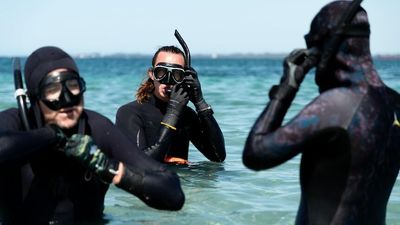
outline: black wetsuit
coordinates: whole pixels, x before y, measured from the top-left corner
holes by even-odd
[[[45,127],[28,131],[23,131],[23,126],[16,109],[10,109],[0,113],[0,177],[1,181],[0,188],[0,211],[3,215],[4,223],[21,224],[44,224],[51,220],[67,222],[101,218],[104,207],[104,197],[109,185],[102,182],[94,175],[89,172],[75,158],[67,158],[63,152],[56,148],[57,138],[55,133],[52,129]],[[128,190],[150,206],[161,209],[176,209],[182,207],[184,199],[176,174],[165,170],[163,166],[145,155],[116,128],[110,120],[95,112],[85,109],[81,117],[85,119],[85,133],[91,136],[98,147],[109,157],[122,162],[130,168],[130,172],[125,172],[134,176],[133,181],[129,181],[129,177],[123,182],[136,190]],[[21,176],[27,173],[20,167],[26,163],[30,163],[34,176],[27,195],[23,199],[24,189],[28,190],[27,186],[22,184],[27,182]],[[70,134],[77,133],[78,129],[65,131]]]
[[[211,161],[222,162],[226,156],[224,144],[224,139],[221,131],[216,121],[211,113],[204,115],[199,115],[190,108],[186,106],[179,120],[177,127],[177,132],[172,136],[172,140],[170,141],[166,155],[151,157],[158,158],[175,157],[188,160],[189,141],[191,141],[199,151]],[[160,123],[166,112],[167,103],[160,100],[153,95],[150,100],[142,104],[134,101],[119,107],[116,118],[116,125],[129,137],[135,142],[140,149],[145,151],[155,145],[159,138],[159,131],[161,127]],[[155,150],[156,154],[161,151]],[[160,146],[161,148],[166,146]]]

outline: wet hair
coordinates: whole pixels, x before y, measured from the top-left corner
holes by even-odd
[[[149,77],[142,82],[142,83],[138,89],[136,94],[136,98],[137,102],[142,103],[148,101],[153,93],[155,87],[154,84],[153,79],[152,81]],[[152,70],[152,67],[154,67],[158,56],[160,52],[164,52],[176,54],[179,54],[183,56],[186,61],[184,53],[178,47],[174,46],[163,46],[157,50],[152,59],[152,66],[148,71]]]

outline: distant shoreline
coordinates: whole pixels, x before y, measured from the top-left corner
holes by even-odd
[[[289,53],[234,53],[230,54],[193,54],[191,58],[206,59],[282,59]],[[75,58],[79,59],[102,58],[123,58],[127,59],[132,58],[150,58],[153,56],[150,54],[139,54],[141,53],[131,54],[119,53],[111,54],[89,53],[84,53],[80,54],[71,55]],[[396,60],[394,61],[400,60],[400,54],[376,54],[372,56],[374,59],[387,60]],[[28,56],[0,56],[0,58],[9,58],[18,57],[25,58]]]

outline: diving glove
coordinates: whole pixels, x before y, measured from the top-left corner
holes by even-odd
[[[108,158],[94,143],[93,139],[89,135],[74,134],[68,140],[65,146],[65,154],[69,157],[75,158],[88,168],[88,170],[95,173],[100,179],[106,183],[111,183],[114,177],[118,170],[119,161],[114,160]]]
[[[188,94],[185,92],[183,88],[177,85],[175,85],[171,93],[169,102],[168,103],[165,116],[161,122],[161,124],[173,130],[176,130],[176,126],[178,122],[179,118],[179,117],[187,104],[189,100]]]
[[[274,85],[271,89],[269,94],[271,99],[283,99],[287,97],[292,98],[298,90],[300,85],[304,78],[311,68],[315,66],[316,62],[316,58],[313,52],[307,49],[295,49],[285,58],[283,63],[284,71],[280,81],[280,85]]]
[[[211,110],[211,106],[207,104],[203,97],[200,81],[199,81],[197,72],[191,67],[187,67],[185,71],[186,76],[185,79],[185,84],[189,86],[190,91],[189,92],[189,98],[196,108],[197,113],[207,110]]]
[[[49,124],[45,126],[56,132],[55,133],[56,143],[56,145],[57,149],[61,150],[65,145],[67,141],[67,139],[64,133],[61,128],[54,124]]]

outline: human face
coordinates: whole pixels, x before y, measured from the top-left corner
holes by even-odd
[[[184,59],[183,55],[169,52],[164,52],[160,51],[155,61],[155,65],[153,66],[156,66],[160,64],[173,64],[180,65],[183,69],[184,65]],[[153,70],[149,70],[148,72],[148,76],[153,80],[155,88],[154,93],[156,97],[165,102],[169,101],[169,93],[174,85],[170,84],[163,84],[158,81],[155,79]]]
[[[57,110],[53,110],[46,106],[46,105],[43,101],[39,100],[39,105],[42,112],[46,124],[55,124],[59,127],[63,129],[68,129],[74,127],[78,122],[83,110],[83,96],[82,98],[78,104],[73,106],[64,107]],[[58,70],[51,71],[49,74],[67,71],[66,69],[56,69]]]

